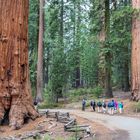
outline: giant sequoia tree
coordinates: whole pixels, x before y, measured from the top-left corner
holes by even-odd
[[[133,8],[137,9],[137,15],[133,17],[132,28],[132,52],[131,61],[132,77],[132,91],[137,98],[137,100],[140,99],[140,11],[139,13],[140,7],[140,0],[132,0],[132,4]]]
[[[2,120],[6,118],[3,116],[9,112],[9,122],[10,126],[14,129],[17,129],[21,127],[24,122],[24,118],[29,117],[33,119],[35,119],[38,115],[38,114],[34,109],[32,102],[29,77],[28,58],[28,19],[29,0],[5,0],[7,1],[0,0],[0,12],[1,10],[0,19],[0,59],[0,113],[0,120]]]

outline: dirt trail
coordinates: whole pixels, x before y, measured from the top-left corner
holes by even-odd
[[[76,114],[81,117],[86,118],[89,120],[93,120],[102,124],[114,131],[118,129],[124,130],[128,132],[129,134],[130,140],[140,140],[140,132],[139,134],[140,128],[140,120],[135,118],[126,117],[120,116],[112,116],[101,114],[99,114],[91,112],[74,111],[73,113]]]
[[[122,130],[126,132],[128,132],[127,138],[126,139],[126,134],[122,133],[121,136],[122,134],[121,140],[140,140],[140,119],[123,116],[120,116],[116,115],[112,116],[104,114],[102,114],[86,111],[85,112],[78,110],[61,109],[58,110],[60,111],[69,112],[77,116],[93,121],[97,122],[112,130],[112,131],[116,131],[116,133],[119,129],[120,131]],[[122,136],[125,135],[124,137]]]

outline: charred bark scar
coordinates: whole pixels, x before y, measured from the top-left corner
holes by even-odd
[[[25,69],[26,65],[24,64],[22,64],[21,67],[22,69],[21,70],[22,78],[23,82],[26,77],[25,73]]]
[[[12,74],[11,70],[7,70],[7,76],[10,76],[8,77],[12,76]]]

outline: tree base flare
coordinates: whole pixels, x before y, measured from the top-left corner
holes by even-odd
[[[8,122],[10,127],[11,127],[12,130],[19,129],[23,126],[24,123],[26,118],[31,118],[33,120],[40,116],[39,115],[32,104],[32,101],[24,99],[23,101],[23,99],[18,97],[14,97],[11,101],[11,105],[9,110],[6,110],[3,104],[0,104],[0,110],[3,110],[0,113],[0,115],[1,123],[6,122]]]

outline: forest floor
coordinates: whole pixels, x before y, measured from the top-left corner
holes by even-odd
[[[72,112],[73,115],[76,119],[78,124],[86,125],[90,125],[91,127],[91,132],[96,134],[95,135],[94,137],[85,137],[87,136],[83,133],[78,132],[78,134],[77,134],[74,132],[68,132],[64,131],[64,124],[57,122],[56,119],[51,118],[47,118],[44,116],[35,120],[36,121],[31,121],[27,124],[26,124],[19,130],[9,130],[11,129],[7,126],[1,126],[0,131],[0,140],[12,140],[12,139],[9,138],[13,138],[13,140],[17,140],[22,139],[21,135],[22,136],[28,135],[29,132],[30,134],[38,130],[44,129],[46,130],[46,134],[42,137],[27,138],[26,140],[40,139],[43,140],[77,140],[73,138],[77,137],[75,136],[77,135],[81,137],[82,136],[84,140],[122,140],[126,138],[129,140],[128,137],[128,132],[124,130],[117,129],[113,129],[91,118],[89,119],[90,118],[85,116],[88,115],[91,116],[93,112],[85,112],[87,114],[82,117],[81,113],[84,113],[80,111],[76,112],[78,111],[74,112],[76,113]],[[60,110],[63,112],[67,111],[69,110]],[[78,116],[77,114],[78,112]]]
[[[57,109],[57,111],[68,112],[75,117],[79,125],[80,124],[87,124],[91,126],[91,129],[94,134],[95,132],[95,137],[86,137],[82,140],[139,140],[140,138],[140,132],[139,134],[140,126],[140,113],[135,112],[134,106],[135,102],[130,102],[129,99],[130,93],[126,93],[116,92],[113,99],[115,99],[119,101],[123,101],[124,105],[124,113],[120,115],[119,114],[115,114],[112,116],[105,114],[93,112],[92,111],[90,107],[86,107],[86,111],[81,111],[81,101],[73,103],[67,104],[65,105],[65,109]],[[65,132],[64,129],[64,124],[57,122],[56,119],[51,118],[47,118],[43,116],[33,121],[29,121],[29,123],[24,125],[20,130],[14,130],[16,131],[10,130],[11,129],[7,126],[0,126],[0,140],[12,140],[12,138],[19,140],[19,137],[33,133],[37,131],[44,130],[45,130],[46,134],[42,136],[45,138],[43,138],[38,137],[38,139],[46,140],[74,140],[76,139],[72,139],[77,135],[76,133]],[[80,134],[83,138],[84,134],[80,133],[78,133],[79,136]],[[31,140],[34,138],[30,138],[27,140]],[[106,101],[111,100],[109,99],[105,99]],[[34,139],[37,139],[35,136]],[[99,100],[103,100],[102,98]],[[7,138],[11,137],[11,139]]]
[[[41,139],[43,138],[40,138],[40,135],[36,135],[37,130],[38,131],[45,130],[45,134],[46,133],[43,137],[44,140],[49,140],[50,136],[51,138],[51,139],[55,140],[55,138],[58,138],[63,137],[65,139],[66,137],[70,137],[72,134],[65,132],[64,133],[64,129],[63,124],[60,123],[55,120],[57,119],[51,118],[46,118],[46,116],[41,116],[43,117],[38,118],[34,121],[31,121],[23,126],[21,129],[17,130],[11,130],[9,126],[1,126],[0,129],[0,140],[12,140],[9,138],[13,138],[13,140],[26,139],[30,140],[35,139]],[[30,134],[34,134],[35,132],[34,138],[28,137],[30,138],[22,138],[29,135]]]

